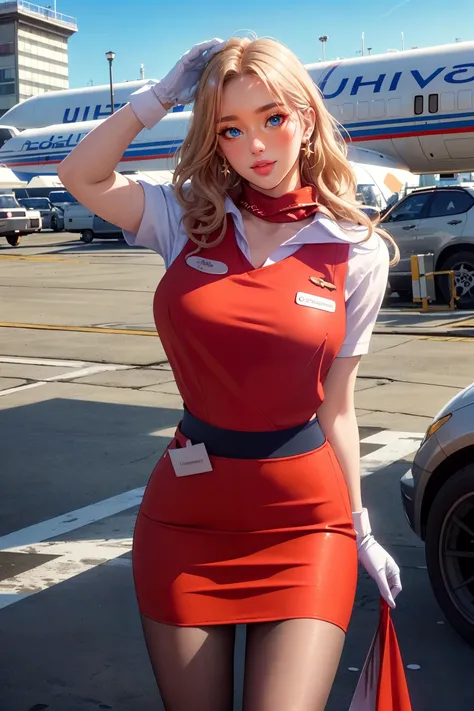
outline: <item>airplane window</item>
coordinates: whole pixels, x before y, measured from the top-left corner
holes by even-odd
[[[429,97],[428,106],[430,114],[431,113],[436,113],[438,112],[439,104],[439,98],[438,94],[430,94]]]
[[[455,96],[454,92],[442,92],[440,99],[441,107],[441,111],[453,111],[455,108]]]
[[[388,115],[391,116],[400,116],[401,114],[401,102],[399,98],[392,98],[388,100]]]
[[[423,109],[424,97],[421,95],[417,95],[414,99],[414,114],[416,115],[420,115],[423,113]]]
[[[357,105],[357,117],[360,118],[368,118],[369,116],[369,103],[367,102],[358,102]]]
[[[349,103],[344,103],[342,109],[343,107],[343,118],[347,120],[350,120],[354,118],[354,105]]]
[[[472,92],[469,90],[462,90],[458,92],[458,109],[462,110],[471,109],[472,107]]]
[[[386,222],[399,222],[405,220],[410,220],[419,219],[421,216],[425,207],[430,199],[432,194],[429,191],[428,193],[414,194],[409,196],[395,207],[386,218]]]
[[[383,117],[385,114],[385,104],[384,100],[375,100],[371,102],[371,116],[376,118]]]
[[[0,148],[3,146],[6,141],[10,139],[13,135],[13,133],[11,129],[7,128],[1,128],[0,126]]]
[[[466,191],[442,190],[435,193],[434,199],[430,206],[428,217],[434,217],[449,216],[466,212],[473,205],[474,200]]]

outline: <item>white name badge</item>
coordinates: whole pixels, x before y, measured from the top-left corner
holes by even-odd
[[[191,256],[186,258],[186,262],[189,266],[202,272],[213,274],[226,274],[228,271],[228,266],[224,263],[219,261],[211,260],[201,256]]]
[[[167,450],[174,470],[177,476],[187,476],[212,471],[212,467],[204,443],[193,445],[188,441],[185,448]]]
[[[322,297],[312,294],[301,292],[297,292],[296,297],[296,303],[300,305],[304,306],[329,312],[335,312],[336,304],[333,300]]]

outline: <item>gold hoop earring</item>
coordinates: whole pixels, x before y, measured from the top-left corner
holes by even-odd
[[[227,178],[227,177],[230,173],[230,170],[229,165],[226,158],[224,156],[223,161],[223,165],[221,169],[221,173]]]

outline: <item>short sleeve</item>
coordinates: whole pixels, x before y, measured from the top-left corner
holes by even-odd
[[[176,252],[181,250],[185,243],[187,238],[181,223],[183,211],[174,193],[174,187],[170,184],[154,185],[143,180],[137,180],[144,192],[145,200],[144,213],[136,235],[123,229],[124,238],[129,245],[145,247],[154,251],[162,256],[166,267],[168,267],[176,256]]]
[[[350,249],[346,279],[346,336],[337,357],[349,357],[368,353],[370,341],[375,323],[385,295],[388,281],[389,261],[389,252],[384,240],[375,232],[366,243],[352,244]]]

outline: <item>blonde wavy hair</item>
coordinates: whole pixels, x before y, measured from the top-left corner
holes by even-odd
[[[278,104],[291,114],[296,114],[304,124],[304,113],[312,106],[316,118],[309,144],[313,152],[308,158],[301,152],[300,173],[302,184],[316,186],[321,211],[333,220],[345,220],[368,227],[367,241],[374,231],[391,244],[394,254],[390,264],[397,264],[400,251],[391,236],[376,226],[378,220],[373,220],[361,210],[356,198],[356,178],[347,157],[347,147],[341,133],[342,126],[334,119],[325,106],[321,93],[300,61],[286,46],[272,39],[230,38],[222,50],[211,58],[204,70],[197,88],[189,130],[177,154],[177,164],[172,180],[177,198],[183,208],[183,225],[188,236],[200,249],[216,246],[224,237],[226,225],[225,214],[225,198],[227,193],[240,185],[242,178],[230,166],[230,174],[225,178],[222,173],[222,162],[218,152],[217,120],[221,113],[223,90],[228,81],[242,75],[255,75],[263,82]],[[210,235],[220,229],[217,239],[209,241]],[[189,179],[191,188],[184,188]]]

